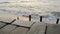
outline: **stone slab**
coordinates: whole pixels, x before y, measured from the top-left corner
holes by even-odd
[[[47,33],[48,34],[60,34],[60,24],[48,24]]]
[[[31,26],[33,23],[34,22],[26,21],[20,21],[18,20],[13,23],[11,24],[14,24],[22,26],[31,27]]]
[[[10,23],[15,19],[7,18],[6,18],[0,17],[0,21]]]
[[[58,23],[59,25],[60,23],[60,19]]]
[[[15,29],[17,27],[12,25],[8,25],[4,27],[5,28],[0,29],[0,34],[9,34],[10,32],[11,31]]]
[[[30,30],[27,34],[44,34],[46,25],[46,23],[39,23],[41,22],[37,23],[36,21],[35,25],[34,23]]]
[[[7,24],[3,23],[0,22],[0,28],[4,26],[5,25]]]
[[[14,29],[16,30],[11,31],[11,33],[9,34],[27,34],[28,30],[27,28],[17,27],[19,28]]]
[[[56,24],[56,21],[48,21],[50,22],[46,22],[49,24]]]

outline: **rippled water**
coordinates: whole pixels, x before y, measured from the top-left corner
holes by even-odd
[[[15,15],[21,16],[25,16],[23,17],[27,16],[26,17],[31,14],[32,15],[34,16],[32,17],[38,18],[40,15],[38,14],[46,14],[47,13],[48,14],[49,12],[49,17],[46,17],[50,20],[51,19],[55,19],[55,17],[54,17],[56,13],[53,12],[60,12],[60,0],[29,0],[31,1],[27,0],[28,1],[24,0],[25,1],[20,0],[16,1],[18,0],[1,0],[0,3],[0,12],[2,12]],[[51,15],[54,14],[53,16]],[[58,15],[58,14],[57,13],[57,15]],[[37,16],[38,17],[36,17],[36,16]]]

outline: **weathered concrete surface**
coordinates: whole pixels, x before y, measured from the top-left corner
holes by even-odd
[[[5,25],[7,24],[3,23],[0,22],[0,28],[4,26]]]
[[[56,24],[57,19],[55,20],[49,20],[45,21],[47,20],[43,21],[44,22],[50,24]]]
[[[33,25],[28,33],[29,34],[44,34],[46,25],[45,23],[39,23],[41,22],[37,23],[33,24]]]
[[[56,21],[48,21],[50,22],[46,22],[49,24],[56,24]]]
[[[27,34],[28,30],[27,28],[19,27],[14,30],[10,32],[12,33],[9,34]]]
[[[18,20],[13,23],[11,24],[14,24],[22,26],[31,27],[33,23],[34,22],[26,21],[22,21]]]
[[[60,23],[60,19],[58,23],[59,25]]]
[[[48,24],[47,33],[48,34],[60,34],[60,24]]]
[[[12,25],[8,25],[4,27],[5,28],[0,29],[0,34],[9,34],[10,32],[11,31],[15,29],[17,27]]]
[[[8,23],[10,23],[15,19],[7,18],[0,17],[0,21],[7,22]]]

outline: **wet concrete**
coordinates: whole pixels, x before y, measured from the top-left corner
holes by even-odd
[[[0,22],[0,28],[4,26],[5,25],[7,24]]]
[[[45,32],[46,23],[40,22],[42,23],[39,22],[37,23],[36,23],[33,25],[28,33],[29,34],[44,34]]]
[[[48,24],[47,34],[60,34],[60,24]]]
[[[1,29],[0,30],[0,34],[8,34],[17,27],[12,25],[8,25],[6,26]]]

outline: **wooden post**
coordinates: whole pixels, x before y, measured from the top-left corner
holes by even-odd
[[[19,17],[17,17],[17,20],[19,20]]]
[[[40,22],[42,22],[42,16],[40,16]]]
[[[59,21],[59,17],[56,22],[57,25]]]
[[[29,21],[31,21],[31,15],[29,15]]]

